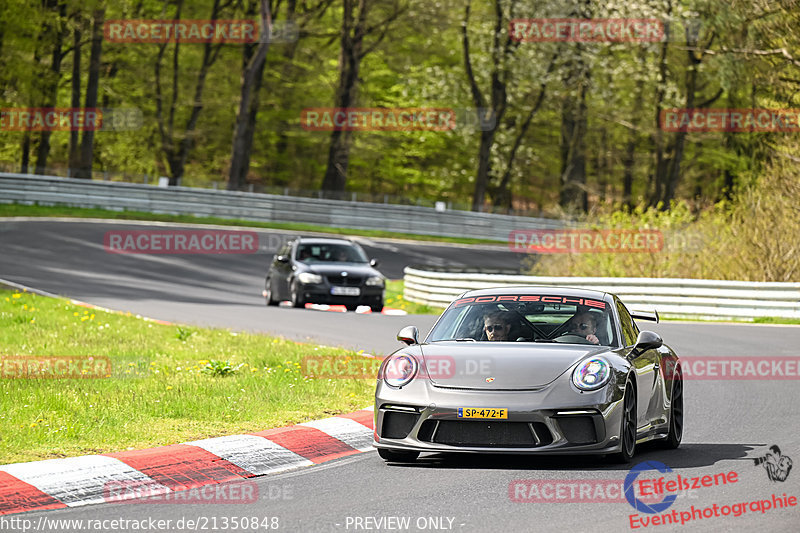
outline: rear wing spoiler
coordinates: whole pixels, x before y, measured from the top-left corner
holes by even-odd
[[[653,321],[659,324],[659,316],[656,310],[651,311],[643,311],[639,310],[630,312],[632,318],[642,320],[646,320]]]

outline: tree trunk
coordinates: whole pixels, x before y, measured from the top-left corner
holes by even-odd
[[[539,93],[537,98],[527,115],[520,130],[517,135],[507,158],[504,172],[499,184],[493,193],[492,198],[493,204],[497,207],[503,208],[506,212],[510,212],[512,208],[512,196],[510,186],[510,180],[516,156],[533,119],[543,103],[546,92],[546,83],[541,83],[539,87]],[[548,67],[546,76],[550,74],[554,68],[559,52],[555,53]]]
[[[357,96],[361,54],[367,13],[371,5],[369,0],[359,0],[358,13],[358,18],[354,20],[354,0],[344,0],[344,11],[342,24],[339,69],[339,81],[335,98],[335,107],[341,109],[349,109],[355,101]],[[321,188],[325,191],[338,192],[344,192],[346,184],[352,135],[350,131],[334,129],[331,134],[327,166]]]
[[[644,74],[647,64],[646,49],[643,47],[639,57],[642,65],[642,73],[637,80],[632,100],[633,102],[633,108],[631,113],[632,119],[632,126],[623,157],[623,180],[622,205],[629,210],[633,210],[633,185],[634,177],[635,155],[639,133],[639,128],[644,90]]]
[[[685,77],[685,109],[695,109],[695,96],[697,89],[698,70],[703,57],[701,52],[697,56],[694,50],[698,45],[698,37],[687,26],[686,33],[686,42],[688,61],[687,71]],[[673,156],[668,167],[667,178],[663,194],[660,199],[662,209],[668,209],[673,199],[680,180],[680,170],[686,143],[687,131],[677,131],[675,139],[675,147]]]
[[[482,211],[488,184],[488,178],[491,174],[491,150],[496,132],[496,128],[489,130],[485,130],[481,132],[478,159],[478,167],[476,177],[475,187],[473,195],[472,211]]]
[[[25,131],[22,141],[21,146],[21,152],[20,174],[26,174],[29,172],[30,144],[31,144],[30,137],[30,131]]]
[[[581,58],[565,80],[565,85],[572,88],[577,84],[579,88],[576,102],[567,98],[562,105],[561,148],[561,178],[560,205],[568,211],[580,210],[585,213],[588,209],[588,196],[586,190],[586,170],[585,137],[587,129],[587,116],[586,95],[588,80],[588,73]]]
[[[104,9],[98,9],[93,12],[92,37],[90,52],[89,72],[85,100],[85,108],[89,110],[97,106],[103,34]],[[87,179],[92,178],[94,129],[88,127],[83,133],[80,146],[80,164],[75,177]]]
[[[66,15],[66,6],[63,2],[53,7],[57,8],[56,15],[58,19],[55,24],[46,26],[45,31],[55,31],[55,40],[51,57],[51,64],[49,74],[44,81],[44,94],[43,107],[51,108],[57,106],[58,86],[61,75],[62,49],[64,37],[63,24],[63,19]],[[35,169],[35,174],[41,175],[46,173],[47,162],[49,155],[52,130],[44,129],[40,134],[40,138],[37,150]]]
[[[662,129],[661,116],[666,92],[668,69],[668,53],[669,43],[665,40],[661,46],[658,68],[659,74],[655,94],[655,126],[653,139],[655,147],[655,166],[653,174],[653,186],[650,196],[649,204],[655,207],[661,199],[666,179],[666,172],[669,161],[665,154],[667,151],[664,145],[664,133]],[[672,12],[672,1],[668,0],[666,14],[667,20],[664,24],[664,34],[669,36],[670,28],[669,18]]]
[[[80,24],[80,20],[76,20],[76,25],[73,31],[73,58],[71,88],[71,106],[74,110],[80,107],[81,77],[81,44],[82,34],[80,29],[77,25]],[[76,129],[70,132],[68,167],[69,166],[71,176],[80,165],[79,133]]]
[[[258,107],[258,95],[261,85],[266,56],[268,51],[272,24],[269,0],[260,0],[261,6],[260,10],[262,31],[260,40],[256,48],[249,46],[244,49],[244,65],[240,93],[240,100],[233,134],[231,164],[229,175],[228,188],[232,190],[238,190],[245,182],[250,163],[250,153],[252,145]]]

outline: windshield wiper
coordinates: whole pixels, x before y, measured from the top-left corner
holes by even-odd
[[[476,340],[472,338],[455,338],[457,339],[452,339],[458,342],[465,342],[467,341],[472,342],[476,342]]]

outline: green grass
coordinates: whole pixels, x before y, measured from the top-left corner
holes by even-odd
[[[259,431],[360,409],[373,403],[374,379],[320,379],[304,376],[304,357],[324,357],[326,361],[343,360],[373,364],[353,351],[320,347],[266,336],[222,330],[159,324],[129,315],[87,309],[63,299],[48,298],[28,293],[0,290],[0,354],[3,366],[0,370],[0,464],[51,458],[143,448],[217,436]],[[108,357],[112,365],[109,374],[95,379],[38,379],[19,377],[10,362],[17,356],[53,356]]]
[[[49,206],[10,204],[0,204],[0,217],[13,217],[17,216],[38,217],[104,218],[108,219],[137,220],[199,224],[227,225],[285,230],[289,231],[325,233],[337,235],[357,235],[369,237],[380,237],[465,244],[500,244],[496,241],[470,238],[446,237],[361,229],[331,227],[301,223],[260,222],[247,220],[212,217],[199,217],[187,215],[156,214],[137,211],[118,211],[93,208],[86,208],[63,206]]]
[[[386,282],[385,297],[385,304],[387,307],[404,310],[410,314],[432,314],[437,315],[442,313],[444,308],[435,307],[408,301],[403,298],[404,280],[389,280]]]

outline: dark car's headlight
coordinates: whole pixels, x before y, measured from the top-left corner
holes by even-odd
[[[602,387],[609,381],[611,374],[611,367],[609,362],[605,359],[601,357],[592,357],[581,362],[573,372],[572,380],[574,385],[582,390],[590,391],[598,389]]]
[[[367,277],[366,284],[368,286],[378,286],[383,287],[384,285],[384,280],[382,277],[378,276],[372,276],[368,278]]]
[[[296,277],[300,282],[304,284],[318,284],[322,283],[322,278],[320,275],[308,272],[302,272]]]
[[[411,381],[415,376],[419,366],[417,361],[413,356],[405,354],[397,354],[390,357],[385,363],[382,374],[385,382],[389,385],[395,387],[402,387]]]

